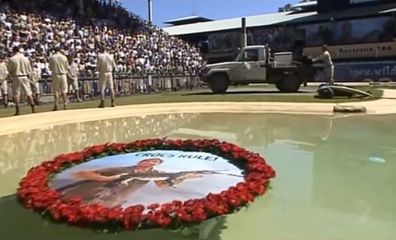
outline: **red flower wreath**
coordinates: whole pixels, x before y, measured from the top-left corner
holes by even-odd
[[[235,212],[253,201],[256,197],[264,194],[269,184],[271,178],[275,178],[275,172],[259,154],[250,152],[233,144],[214,140],[181,140],[159,139],[140,140],[130,143],[114,143],[92,146],[78,152],[59,155],[54,160],[44,162],[40,165],[29,170],[26,177],[21,180],[18,194],[25,207],[33,209],[56,220],[65,221],[74,225],[110,229],[115,231],[125,229],[131,229],[155,227],[170,228],[174,229],[193,224],[199,223],[210,218]],[[204,199],[194,199],[182,202],[176,201],[160,205],[152,204],[148,206],[138,205],[125,208],[118,207],[109,208],[96,204],[87,204],[76,198],[67,201],[62,199],[61,193],[50,188],[49,183],[53,175],[69,167],[104,156],[145,150],[175,150],[208,152],[222,157],[245,171],[244,181],[218,194],[208,194]]]

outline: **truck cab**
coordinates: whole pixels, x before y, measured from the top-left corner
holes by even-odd
[[[201,80],[209,85],[214,93],[223,93],[227,91],[229,85],[256,83],[273,83],[282,92],[296,92],[304,80],[302,74],[300,64],[292,62],[292,53],[290,52],[274,53],[272,56],[270,49],[267,45],[255,45],[242,48],[234,61],[206,65],[201,72]]]
[[[234,63],[238,64],[238,67],[230,68],[231,72],[230,76],[233,82],[247,82],[245,81],[254,82],[262,82],[266,80],[266,64],[267,66],[266,57],[266,50],[264,46],[250,46],[241,50],[235,59]]]

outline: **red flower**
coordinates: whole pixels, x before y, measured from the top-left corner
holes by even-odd
[[[85,158],[85,156],[83,152],[72,152],[74,153],[69,153],[60,155],[55,158],[54,161],[48,161],[51,162],[53,166],[53,164],[58,164],[58,166],[62,166],[61,165],[70,163],[83,161]],[[41,166],[46,166],[42,164]],[[46,165],[48,166],[46,167],[52,167],[50,166]]]
[[[124,215],[123,218],[123,225],[126,230],[133,230],[137,227],[138,223],[133,220],[132,216],[128,215]]]
[[[120,207],[115,207],[117,208],[113,208],[108,211],[108,213],[107,218],[112,221],[118,221],[122,219],[123,217],[123,209]]]
[[[192,215],[187,212],[184,208],[181,208],[177,210],[177,215],[179,219],[185,222],[191,222],[193,218],[192,219]]]
[[[157,212],[154,215],[155,222],[160,226],[162,227],[166,227],[170,225],[172,221],[171,217],[166,213],[161,211]]]
[[[231,149],[231,148],[230,144],[226,143],[221,143],[220,146],[220,150],[225,153],[229,152]]]
[[[201,222],[207,219],[207,215],[205,210],[203,209],[198,209],[196,210],[192,213],[193,217],[196,222]]]
[[[104,152],[107,148],[107,144],[104,144],[100,145],[96,145],[88,148],[88,149],[91,153],[93,155],[98,155]]]
[[[119,143],[112,143],[108,145],[108,147],[117,152],[123,152],[126,148],[127,150],[128,145],[127,144]]]
[[[152,204],[148,206],[147,205],[147,209],[151,210],[155,210],[155,209],[159,208],[160,205],[156,203],[155,203],[153,204]]]

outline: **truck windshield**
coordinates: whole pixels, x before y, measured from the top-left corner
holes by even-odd
[[[258,50],[256,49],[245,49],[241,51],[240,51],[235,60],[236,61],[242,62],[243,61],[258,61]]]
[[[244,58],[243,57],[243,52],[245,51],[239,51],[239,52],[235,59],[236,62],[242,62]]]

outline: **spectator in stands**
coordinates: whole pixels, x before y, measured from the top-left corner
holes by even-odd
[[[60,48],[56,46],[55,50],[55,54],[52,55],[49,60],[49,64],[52,75],[52,80],[54,99],[54,107],[53,111],[58,111],[58,107],[59,93],[62,97],[64,107],[64,111],[65,109],[66,111],[68,102],[67,93],[68,90],[67,85],[67,75],[69,67],[68,61],[67,57],[63,54],[61,52]]]
[[[115,97],[114,90],[113,73],[116,69],[116,64],[114,59],[112,55],[109,54],[104,46],[101,46],[100,52],[101,52],[98,56],[97,65],[97,69],[99,72],[99,84],[101,95],[101,99],[100,103],[99,108],[104,108],[105,92],[106,86],[108,86],[110,91],[111,97],[111,107],[115,107],[114,101]]]
[[[79,88],[78,78],[79,74],[79,67],[77,61],[77,59],[73,59],[75,60],[71,60],[70,63],[68,71],[68,79],[70,80],[69,85],[69,93],[71,93],[70,89],[71,90],[73,90],[75,94],[76,99],[78,102],[82,102],[81,97],[80,99]],[[71,57],[70,59],[72,59]]]
[[[334,85],[334,66],[332,61],[331,54],[329,53],[327,45],[323,45],[322,48],[322,52],[318,57],[313,59],[314,62],[319,61],[323,61],[324,65],[325,65],[324,72],[326,80],[326,82],[330,85]]]
[[[2,94],[4,107],[8,107],[8,85],[7,81],[8,75],[7,63],[5,61],[4,56],[0,56],[0,93]]]
[[[32,68],[29,59],[22,54],[19,47],[16,45],[13,49],[14,56],[9,59],[8,65],[8,69],[10,77],[12,77],[12,82],[14,101],[16,109],[15,115],[20,115],[19,102],[20,104],[21,88],[27,97],[29,105],[31,106],[32,113],[35,113],[34,101],[33,100],[29,77],[31,76],[32,72]]]

